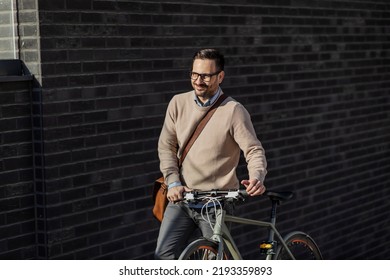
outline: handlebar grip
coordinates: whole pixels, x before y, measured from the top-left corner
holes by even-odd
[[[248,197],[249,195],[246,190],[247,189],[239,189],[238,191],[240,195],[242,195],[244,197]]]

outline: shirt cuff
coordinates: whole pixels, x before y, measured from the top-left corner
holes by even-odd
[[[168,189],[170,189],[174,187],[181,186],[182,186],[182,183],[180,181],[177,181],[173,182],[168,185]]]

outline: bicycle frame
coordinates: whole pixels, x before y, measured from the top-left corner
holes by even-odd
[[[226,214],[226,210],[219,208],[216,212],[216,218],[215,225],[213,231],[213,235],[211,239],[218,242],[218,252],[217,259],[223,260],[224,244],[225,244],[234,260],[241,260],[242,257],[225,223],[226,222],[231,222],[239,224],[253,225],[268,228],[269,232],[270,241],[274,241],[274,235],[276,235],[277,239],[286,251],[291,258],[291,259],[295,260],[295,258],[282,237],[274,225],[275,221],[269,222],[253,220],[234,216]],[[267,260],[271,260],[273,256],[272,254],[267,254]]]

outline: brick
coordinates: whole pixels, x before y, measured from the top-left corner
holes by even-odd
[[[66,8],[70,10],[85,10],[87,11],[92,9],[92,2],[91,0],[87,0],[82,2],[74,2],[70,0],[66,0]]]
[[[75,236],[83,236],[90,235],[99,231],[99,223],[95,222],[94,223],[90,223],[80,226],[75,227]]]

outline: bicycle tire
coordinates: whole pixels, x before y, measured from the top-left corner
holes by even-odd
[[[218,248],[218,244],[209,240],[203,239],[198,239],[189,244],[183,251],[180,256],[178,260],[216,260],[217,258]],[[227,256],[224,252],[224,258],[222,259],[227,259]]]
[[[296,231],[291,233],[286,236],[284,240],[286,244],[294,256],[296,260],[322,260],[323,258],[318,246],[313,239],[307,234],[303,232]],[[291,258],[283,246],[279,244],[278,248],[275,255],[274,259],[279,260],[291,260]]]

